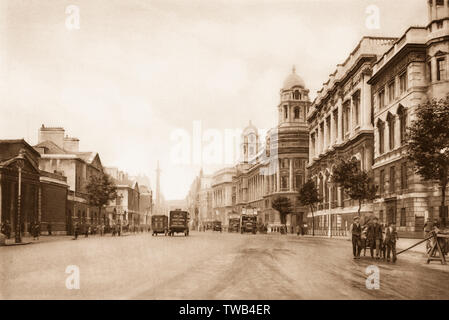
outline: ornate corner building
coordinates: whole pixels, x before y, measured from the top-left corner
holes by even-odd
[[[337,66],[336,70],[323,85],[316,98],[307,117],[310,133],[309,175],[316,181],[322,201],[318,206],[315,224],[319,232],[328,235],[345,234],[358,206],[338,187],[331,183],[333,165],[337,158],[357,158],[362,170],[373,171],[379,195],[376,200],[363,203],[361,212],[363,216],[374,214],[384,223],[395,222],[399,231],[406,232],[422,231],[425,217],[436,217],[439,213],[438,197],[442,194],[436,183],[427,183],[414,173],[412,164],[406,161],[407,151],[406,129],[414,118],[414,113],[418,106],[429,99],[445,97],[449,92],[448,70],[449,38],[449,0],[428,0],[429,24],[425,27],[410,27],[401,38],[364,37],[345,62]]]
[[[374,201],[373,213],[386,223],[395,222],[401,231],[410,232],[423,230],[424,221],[428,218],[443,218],[440,207],[441,190],[436,183],[425,182],[414,172],[412,164],[407,161],[407,148],[406,129],[415,118],[415,113],[420,104],[432,99],[443,99],[449,92],[449,76],[448,72],[449,48],[449,1],[429,0],[428,5],[429,24],[424,27],[410,27],[376,63],[373,69],[373,75],[369,82],[372,87],[372,96],[375,131],[374,162],[373,169],[376,183],[379,187],[379,198]]]

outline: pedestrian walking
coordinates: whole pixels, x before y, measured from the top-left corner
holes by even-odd
[[[87,238],[89,234],[89,232],[90,226],[88,224],[84,224],[86,225],[84,226],[85,228],[84,230],[85,234],[86,239]]]
[[[296,226],[296,231],[298,237],[300,235],[301,229],[299,225]]]
[[[31,232],[34,240],[39,240],[40,230],[40,223],[36,221],[32,224],[31,228]]]
[[[397,259],[396,250],[396,242],[398,239],[398,235],[396,229],[396,227],[394,223],[390,223],[390,225],[386,228],[385,237],[385,241],[387,249],[387,256],[386,258],[388,263],[390,260],[390,253],[392,253],[392,262],[395,263]]]
[[[50,222],[47,224],[47,228],[48,234],[50,237],[52,234],[52,224]]]
[[[382,230],[381,226],[378,222],[378,218],[374,216],[372,224],[368,227],[367,238],[370,244],[370,251],[371,257],[376,259],[380,259],[380,253],[382,237]],[[374,258],[374,247],[376,250],[376,255]]]
[[[349,232],[350,232],[352,240],[353,256],[354,259],[360,259],[361,243],[361,235],[362,231],[360,223],[360,218],[361,217],[357,216],[353,218],[353,222],[350,226]]]
[[[78,236],[80,232],[80,228],[78,223],[75,223],[74,228],[74,240],[77,240]]]

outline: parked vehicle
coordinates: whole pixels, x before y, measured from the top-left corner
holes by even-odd
[[[229,222],[228,232],[239,232],[240,228],[240,219],[238,218],[231,218],[230,217]]]
[[[189,229],[188,225],[189,219],[189,213],[186,211],[178,210],[174,210],[169,212],[169,230],[168,232],[169,236],[174,236],[175,233],[184,233],[185,237],[189,235]]]
[[[156,236],[160,233],[167,235],[168,233],[168,217],[165,215],[153,215],[151,218],[151,226],[153,231],[151,235]]]
[[[257,230],[257,217],[252,215],[242,215],[241,217],[240,230],[242,234],[248,232],[252,232],[250,233],[256,234]]]
[[[217,231],[222,232],[222,222],[220,221],[214,221],[213,224],[213,231]]]

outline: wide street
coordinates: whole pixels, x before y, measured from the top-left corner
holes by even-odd
[[[435,263],[427,265],[422,253],[408,252],[399,256],[398,262],[394,265],[365,258],[353,261],[350,241],[333,239],[302,237],[274,234],[260,235],[201,232],[192,232],[189,237],[180,236],[172,237],[153,237],[148,233],[118,237],[112,236],[81,238],[75,242],[68,237],[20,246],[0,247],[0,299],[7,299],[51,299],[252,299],[449,299],[449,267]],[[366,289],[366,267],[373,264],[380,268],[380,289]],[[80,289],[66,289],[66,268],[71,265],[79,267],[80,277]]]

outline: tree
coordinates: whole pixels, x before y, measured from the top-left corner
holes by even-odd
[[[333,171],[332,180],[341,186],[346,194],[353,200],[358,201],[358,216],[360,216],[362,202],[366,200],[373,200],[376,196],[377,188],[374,184],[372,178],[368,172],[359,169],[358,162],[354,157],[350,160],[340,160]]]
[[[446,189],[448,184],[449,158],[449,94],[445,99],[429,101],[418,106],[416,113],[416,118],[408,129],[408,159],[414,163],[415,171],[418,174],[426,181],[438,181],[442,191],[441,198],[441,210],[445,210],[445,203]],[[443,214],[443,224],[447,222]]]
[[[101,216],[101,208],[109,203],[109,201],[114,200],[117,196],[116,187],[110,176],[102,172],[99,176],[92,175],[90,178],[86,187],[88,195],[88,200],[90,205],[95,206],[99,208],[99,216]]]
[[[292,204],[289,198],[285,197],[278,197],[273,200],[272,204],[272,208],[273,208],[279,212],[280,216],[281,224],[283,224],[286,228],[286,216],[291,213],[292,213]]]
[[[310,207],[312,215],[312,234],[314,237],[314,208],[315,204],[319,203],[320,201],[318,190],[316,186],[314,181],[310,178],[302,187],[300,191],[299,192],[298,200],[302,205]]]

